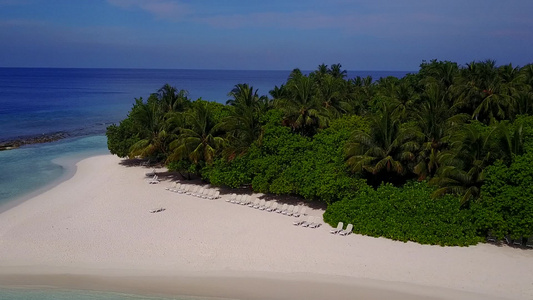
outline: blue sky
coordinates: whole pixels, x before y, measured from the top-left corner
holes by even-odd
[[[212,0],[197,1],[189,0],[0,0],[0,67],[98,67],[211,69],[262,69],[289,70],[296,67],[307,70],[314,69],[320,64],[341,63],[346,70],[417,70],[422,60],[450,60],[463,64],[476,60],[495,59],[498,64],[524,65],[532,62],[533,36],[533,0],[366,0],[362,1],[334,0],[272,0],[268,1]]]

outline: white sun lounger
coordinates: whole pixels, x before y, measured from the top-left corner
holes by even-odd
[[[154,168],[151,172],[145,173],[145,176],[150,177],[154,176],[156,175],[156,171]]]
[[[289,205],[287,209],[287,210],[282,212],[284,215],[291,216],[295,207],[294,205]]]
[[[294,206],[293,210],[291,215],[297,217],[299,216],[298,209],[299,211],[299,206]]]
[[[179,182],[174,182],[174,184],[172,186],[164,188],[166,189],[164,190],[173,191],[175,189],[178,183]]]
[[[353,225],[352,224],[348,224],[345,230],[340,231],[340,235],[344,235],[343,236],[351,234],[353,229]]]
[[[244,195],[237,195],[236,198],[231,201],[230,202],[235,204],[240,203],[241,199],[243,196]]]
[[[248,205],[251,201],[251,196],[247,195],[245,195],[241,200],[240,204],[243,205]]]
[[[267,201],[269,202],[266,202],[262,205],[264,206],[259,207],[260,210],[264,210],[269,209],[273,202],[271,201]]]
[[[278,204],[277,202],[273,202],[273,203],[270,208],[267,208],[266,211],[271,212],[272,212],[276,211]]]
[[[213,200],[218,199],[220,196],[220,191],[216,190],[214,194],[211,196],[206,199]]]
[[[258,204],[254,205],[253,208],[258,209],[259,209],[264,206],[266,201],[263,199],[261,199]]]
[[[526,248],[527,247],[533,248],[533,237],[531,237],[527,240],[526,244]]]
[[[161,212],[165,210],[165,208],[160,207],[162,208],[153,209],[148,212],[152,213],[156,213]]]
[[[296,213],[293,213],[293,216],[298,217],[301,215],[301,216],[305,216],[306,214],[306,207],[304,207],[306,206],[302,207],[300,212],[296,211]]]
[[[197,189],[198,190],[191,195],[198,197],[202,197],[201,196],[203,193],[205,189],[206,188],[200,187],[201,188]]]
[[[159,180],[157,175],[153,175],[155,176],[149,181],[147,182],[150,184],[155,184],[159,183]]]
[[[197,186],[193,185],[191,189],[186,193],[188,195],[192,195],[200,188]]]
[[[170,191],[175,192],[179,192],[182,188],[182,184],[180,183],[176,183],[175,187],[172,189],[170,189]]]
[[[302,217],[300,218],[298,218],[295,222],[294,220],[293,225],[299,226],[300,225],[304,223],[305,221],[306,220]]]
[[[190,187],[190,185],[186,184],[182,184],[180,190],[179,188],[176,192],[180,194],[183,194],[187,192]]]
[[[315,217],[314,221],[307,227],[312,228],[317,228],[321,226],[321,218],[319,217]]]
[[[311,226],[309,225],[313,224],[314,220],[314,217],[312,216],[308,216],[308,217],[307,221],[304,221],[301,225],[301,226],[306,227]]]
[[[203,193],[199,194],[199,197],[202,198],[206,198],[210,195],[208,194],[211,194],[213,190],[209,188],[204,188],[204,189]]]
[[[231,196],[230,194],[230,197],[225,200],[226,202],[230,202],[235,200],[237,196],[234,192]]]
[[[276,209],[277,214],[278,213],[281,213],[287,210],[288,206],[287,204],[283,204],[281,208]]]
[[[337,227],[334,229],[330,230],[330,233],[335,234],[336,234],[342,231],[343,229],[343,222],[339,222]]]
[[[257,198],[253,198],[252,202],[251,200],[249,204],[248,203],[248,207],[249,207],[253,208],[254,206],[259,204],[259,199]]]

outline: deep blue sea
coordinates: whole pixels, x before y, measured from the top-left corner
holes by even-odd
[[[259,95],[268,95],[269,90],[286,82],[291,71],[231,71],[209,70],[158,70],[136,69],[65,69],[43,68],[0,68],[0,142],[21,137],[27,137],[58,132],[66,132],[70,137],[56,142],[24,146],[18,149],[0,152],[0,212],[65,178],[75,171],[74,164],[81,159],[95,155],[108,153],[105,135],[105,127],[113,123],[117,123],[126,116],[136,98],[146,98],[167,83],[179,89],[187,90],[191,99],[201,99],[223,103],[228,99],[227,95],[237,83],[247,83],[260,91]],[[104,293],[91,293],[75,291],[37,290],[9,290],[0,288],[0,299],[107,299],[146,299],[142,297]],[[347,73],[349,78],[369,75],[376,79],[387,76],[402,77],[409,72],[359,71]]]

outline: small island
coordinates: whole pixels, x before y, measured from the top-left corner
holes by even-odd
[[[245,83],[237,84],[229,94],[226,105],[187,98],[187,92],[166,84],[146,100],[137,99],[127,118],[107,129],[109,150],[120,157],[140,157],[164,164],[185,179],[200,178],[207,183],[223,187],[249,187],[253,192],[299,196],[303,201],[325,205],[324,221],[333,226],[340,222],[353,225],[353,232],[371,236],[443,246],[465,246],[487,241],[521,248],[533,247],[533,168],[533,66],[496,65],[493,60],[475,61],[462,66],[452,61],[423,61],[418,72],[399,78],[349,78],[340,64],[322,65],[307,75],[297,68],[291,72],[286,83],[271,90],[267,97]]]

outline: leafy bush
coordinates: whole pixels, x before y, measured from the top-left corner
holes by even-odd
[[[342,221],[346,224],[350,223],[354,225],[354,232],[371,236],[388,238],[403,241],[412,241],[424,244],[436,244],[444,246],[458,245],[463,246],[474,244],[482,240],[477,234],[476,227],[470,210],[461,210],[458,198],[449,195],[435,200],[431,199],[432,188],[428,186],[426,182],[411,182],[401,188],[395,187],[390,184],[382,185],[376,190],[364,189],[354,198],[346,198],[329,206],[324,214],[324,220],[333,226]]]
[[[128,118],[122,120],[118,126],[115,124],[108,126],[106,132],[108,149],[109,149],[111,153],[116,155],[122,158],[129,156],[131,146],[138,142],[139,139],[134,128],[132,120]]]
[[[476,213],[476,222],[483,234],[490,232],[501,239],[505,236],[509,236],[513,239],[525,238],[533,236],[533,203],[532,199],[533,191],[533,153],[529,152],[522,156],[517,156],[510,166],[506,166],[500,161],[487,168],[485,182],[481,190],[481,197],[472,208]]]

